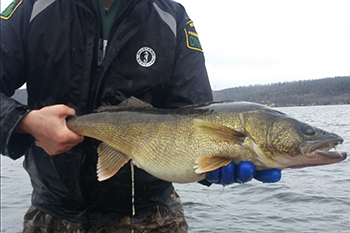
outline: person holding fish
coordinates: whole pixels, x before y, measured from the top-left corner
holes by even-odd
[[[186,105],[212,101],[212,92],[206,71],[203,52],[194,25],[181,5],[170,0],[59,0],[14,0],[1,16],[1,153],[15,160],[25,155],[24,166],[30,176],[33,189],[31,206],[24,217],[23,232],[188,232],[181,202],[171,183],[155,177],[127,161],[116,174],[103,181],[97,179],[98,150],[108,153],[109,148],[100,147],[100,141],[77,134],[67,127],[66,118],[75,114],[79,116],[91,113],[101,106],[117,105],[132,96],[161,109],[176,109]],[[279,169],[273,169],[257,172],[253,164],[249,162],[243,162],[237,165],[232,163],[207,173],[200,182],[208,186],[212,183],[227,185],[234,183],[245,183],[255,178],[263,182],[276,182],[282,177]],[[25,83],[27,87],[28,105],[23,105],[10,97]]]

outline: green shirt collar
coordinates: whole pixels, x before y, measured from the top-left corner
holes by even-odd
[[[109,9],[107,11],[105,8],[104,4],[104,0],[92,0],[95,9],[99,16],[99,20],[101,24],[101,28],[102,34],[103,39],[108,40],[111,28],[116,20],[124,10],[127,6],[130,1],[131,0],[114,0]]]

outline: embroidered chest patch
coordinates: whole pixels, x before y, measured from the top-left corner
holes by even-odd
[[[139,65],[143,66],[144,67],[149,67],[153,65],[155,63],[156,59],[156,54],[152,48],[146,47],[141,47],[136,54],[136,59]]]

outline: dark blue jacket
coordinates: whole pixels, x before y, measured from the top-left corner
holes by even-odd
[[[128,6],[112,27],[105,58],[98,69],[97,64],[100,26],[94,9],[91,2],[86,0],[16,0],[10,8],[5,11],[1,18],[1,153],[15,159],[25,154],[24,166],[30,176],[33,188],[32,203],[40,210],[56,217],[99,227],[112,219],[131,214],[131,196],[130,167],[126,166],[112,178],[104,182],[98,182],[96,176],[96,142],[89,138],[68,152],[55,156],[49,156],[40,148],[35,145],[34,140],[30,135],[12,133],[15,127],[28,111],[56,104],[65,104],[75,109],[78,115],[89,113],[101,105],[116,105],[132,95],[159,108],[175,108],[189,104],[213,100],[206,71],[203,53],[193,24],[181,4],[168,0],[132,0]],[[173,189],[171,184],[155,178],[141,170],[136,169],[136,211],[162,202]],[[22,105],[11,98],[15,90],[27,83],[28,105]]]

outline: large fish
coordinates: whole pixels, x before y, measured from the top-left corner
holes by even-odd
[[[183,183],[198,181],[205,178],[205,173],[226,165],[232,161],[236,163],[243,161],[250,161],[260,170],[272,168],[282,169],[287,168],[296,168],[336,163],[345,159],[347,155],[345,152],[339,152],[330,149],[343,142],[342,138],[337,135],[298,121],[280,112],[259,104],[244,102],[214,102],[188,106],[178,109],[158,109],[136,98],[132,97],[115,107],[106,107],[98,109],[96,113],[71,118],[67,120],[67,124],[70,129],[78,134],[97,139],[103,142],[98,146],[99,160],[97,166],[98,180],[102,181],[111,177],[130,160],[137,166],[160,179],[171,182]]]

